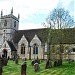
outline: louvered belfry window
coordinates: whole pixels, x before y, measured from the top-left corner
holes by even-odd
[[[7,20],[5,20],[4,25],[5,26],[7,26]]]

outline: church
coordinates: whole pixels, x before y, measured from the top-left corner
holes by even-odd
[[[47,41],[48,37],[48,33],[47,28],[36,29],[24,30],[18,30],[19,24],[19,14],[18,17],[15,17],[13,14],[13,9],[12,9],[10,14],[8,15],[3,15],[3,13],[1,10],[0,23],[0,55],[2,56],[4,53],[5,57],[9,58],[8,57],[12,58],[17,52],[17,54],[19,57],[20,58],[35,59],[38,57],[40,59],[47,59],[47,55],[49,54],[48,49],[48,45]],[[70,34],[67,36],[65,35],[64,39],[65,38],[66,40],[69,36],[73,36],[69,38],[71,39],[68,39],[70,41],[64,40],[63,43],[63,50],[64,50],[62,54],[63,56],[63,58],[68,58],[67,53],[66,55],[63,53],[70,49],[72,50],[72,53],[70,57],[73,59],[75,59],[75,55],[74,53],[75,51],[75,28],[71,29],[67,29],[70,31]],[[56,37],[57,39],[57,35],[51,39],[55,39],[54,40],[53,43],[50,48],[53,51],[50,51],[50,53],[52,52],[51,58],[55,58],[57,55],[57,57],[59,56],[54,53],[54,51],[59,49],[59,45],[57,44],[58,40],[55,40]],[[73,32],[74,32],[72,35],[71,33]],[[68,33],[66,32],[67,35]]]

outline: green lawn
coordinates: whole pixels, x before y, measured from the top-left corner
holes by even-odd
[[[27,62],[27,75],[75,75],[75,62],[74,62],[70,64],[69,65],[67,61],[63,62],[63,65],[58,67],[53,67],[49,69],[45,69],[45,64],[46,62],[45,61],[41,62],[40,67],[40,71],[36,73],[34,72],[34,68],[35,67],[31,66],[31,62],[29,59]],[[16,62],[13,61],[11,60],[9,61],[7,66],[3,67],[3,74],[1,75],[20,75],[21,71],[21,66],[23,62],[24,61],[20,60],[18,65],[14,63]]]

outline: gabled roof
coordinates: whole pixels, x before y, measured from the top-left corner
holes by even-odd
[[[25,35],[26,38],[29,43],[33,38],[36,34],[40,40],[42,41],[40,42],[45,42],[47,38],[48,33],[47,35],[46,32],[47,34],[46,30],[48,29],[44,28],[42,29],[37,29],[25,30],[19,30],[14,33],[13,39],[14,43],[18,43],[23,35]]]
[[[11,41],[7,41],[7,42],[11,49],[11,51],[17,51],[15,47]]]
[[[67,29],[63,29],[61,30],[60,29],[58,30],[58,29],[52,29],[51,31],[52,31],[50,35],[51,37],[50,42],[54,44],[64,43],[64,44],[75,44],[75,28],[67,28]],[[43,29],[32,29],[32,30],[19,30],[15,32],[13,38],[14,43],[18,43],[22,36],[25,35],[25,36],[29,43],[33,38],[35,36],[35,33],[41,41],[42,43],[47,42],[47,39],[48,39],[48,34],[50,33],[48,32],[49,28],[43,28]],[[63,32],[61,33],[61,31]],[[62,35],[61,35],[62,34]],[[62,39],[61,39],[62,38]]]
[[[57,29],[52,31],[52,36],[53,34],[52,39],[52,43],[59,44],[59,43],[68,44],[75,44],[75,28],[69,28],[65,29],[60,29],[62,30],[58,29],[60,30]]]
[[[63,32],[63,43],[75,44],[75,28],[67,28],[69,29],[64,29]]]

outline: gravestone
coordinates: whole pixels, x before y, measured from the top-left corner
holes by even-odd
[[[26,75],[26,70],[27,66],[26,62],[24,62],[21,67],[21,75]]]
[[[2,67],[0,67],[0,75],[2,75]]]
[[[45,69],[51,68],[52,66],[52,64],[51,60],[48,59],[46,63]]]
[[[35,62],[35,60],[32,60],[31,65],[34,66]]]
[[[5,66],[7,66],[8,60],[5,56],[3,59],[4,65]]]
[[[60,60],[58,58],[57,66],[60,66]]]
[[[2,67],[2,59],[0,55],[0,67]]]
[[[0,75],[2,75],[2,59],[0,55]]]
[[[58,63],[56,59],[54,62],[54,67],[57,67],[58,65]]]
[[[39,69],[39,65],[35,60],[34,68],[35,72],[38,72],[40,68]]]
[[[15,58],[15,64],[18,64],[18,58]]]

